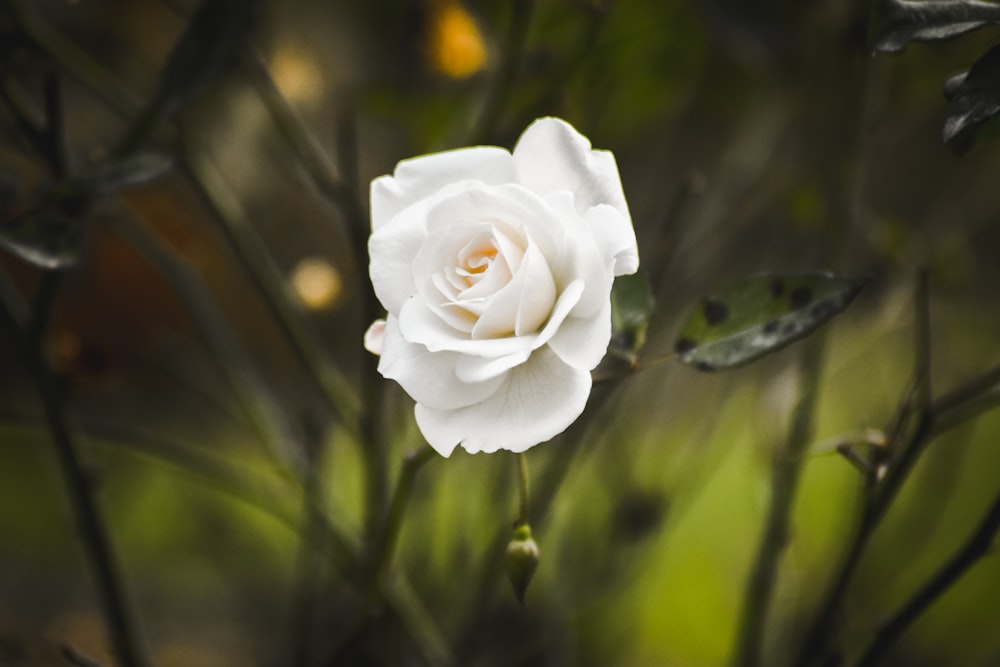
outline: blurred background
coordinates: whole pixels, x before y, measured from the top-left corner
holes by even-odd
[[[514,457],[457,453],[421,462],[381,594],[366,582],[372,547],[407,455],[422,448],[409,400],[393,383],[377,381],[360,338],[376,313],[366,276],[367,183],[408,156],[481,142],[510,147],[532,118],[555,114],[616,155],[639,239],[643,276],[657,301],[641,360],[663,357],[700,297],[753,272],[831,269],[872,279],[855,303],[828,327],[814,423],[763,643],[767,665],[788,664],[847,544],[864,476],[834,451],[837,440],[892,424],[914,375],[915,275],[926,266],[930,283],[931,387],[938,396],[1000,362],[998,145],[985,140],[960,157],[941,142],[944,79],[968,68],[997,35],[988,28],[953,41],[910,45],[902,54],[871,56],[867,47],[869,3],[838,0],[435,0],[210,2],[206,11],[190,0],[5,0],[0,5],[0,220],[10,226],[53,201],[87,233],[80,250],[71,249],[39,344],[116,555],[142,643],[156,667],[343,665],[723,665],[733,656],[747,580],[767,510],[772,461],[782,449],[800,391],[800,343],[744,369],[705,375],[672,361],[597,387],[586,416],[566,434],[531,451],[533,528],[543,556],[522,609],[503,575],[502,554],[518,509]],[[74,509],[24,347],[6,334],[0,341],[0,665],[115,665]],[[970,534],[998,490],[1000,414],[987,412],[932,441],[864,555],[837,623],[847,656],[867,645],[877,628]],[[1000,665],[1000,563],[994,556],[977,564],[901,639],[885,665]],[[7,308],[51,287],[40,268],[4,249],[0,270]],[[100,170],[138,147],[145,159],[117,181]],[[70,184],[92,183],[76,210]]]

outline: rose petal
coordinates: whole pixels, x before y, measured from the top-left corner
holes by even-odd
[[[417,402],[438,410],[450,410],[474,404],[491,396],[503,384],[503,378],[488,378],[481,382],[464,382],[458,378],[455,367],[461,355],[453,352],[431,352],[422,346],[408,342],[400,335],[397,319],[390,315],[387,319],[382,353],[378,367],[379,372],[386,378],[395,380]]]
[[[446,186],[460,181],[479,180],[488,184],[510,183],[517,180],[510,153],[502,148],[490,146],[476,146],[407,159],[398,163],[392,176],[383,176],[373,180],[370,191],[372,229],[376,230],[404,209],[419,201],[436,193]]]
[[[513,160],[519,176],[519,182],[541,195],[560,190],[568,190],[573,193],[579,213],[584,216],[589,208],[603,204],[612,205],[626,220],[630,218],[616,162],[612,153],[604,150],[592,150],[590,141],[561,118],[539,118],[527,128],[518,141],[513,152]]]
[[[613,261],[613,276],[633,274],[638,270],[639,258],[636,238],[630,218],[622,216],[618,210],[608,205],[598,205],[587,212],[586,220],[604,257]]]
[[[544,349],[535,352],[527,362],[513,369],[504,376],[504,383],[491,397],[477,404],[451,411],[438,410],[418,403],[415,413],[419,428],[431,446],[444,456],[449,456],[459,442],[470,453],[496,451],[500,449],[522,452],[561,433],[582,413],[591,389],[590,373],[567,366],[551,351]]]
[[[589,371],[596,367],[606,355],[612,332],[610,294],[605,299],[605,307],[593,316],[584,318],[570,317],[565,320],[548,343],[549,347],[567,364],[577,369]]]
[[[561,324],[579,301],[584,289],[583,281],[575,281],[566,287],[559,296],[548,320],[542,330],[535,334],[488,339],[472,339],[465,333],[450,326],[418,298],[412,298],[405,303],[399,314],[399,327],[404,338],[410,342],[422,345],[432,351],[452,351],[488,359],[493,359],[538,348],[546,344],[555,334]]]
[[[545,259],[530,238],[520,268],[507,285],[489,298],[488,304],[472,331],[473,338],[481,339],[512,335],[519,336],[534,333],[548,318],[554,305],[556,296],[556,285]]]
[[[366,350],[376,355],[381,355],[382,351],[385,327],[386,327],[386,320],[378,319],[371,324],[364,334],[363,343]]]
[[[552,264],[557,283],[566,284],[574,280],[582,280],[586,287],[581,299],[571,314],[575,317],[590,317],[600,310],[607,299],[613,282],[612,261],[610,257],[605,259],[589,226],[575,211],[571,193],[562,191],[545,196],[546,201],[558,217],[565,219],[575,219],[579,224],[575,232],[566,236],[563,246],[563,257],[558,264]]]
[[[370,259],[369,274],[376,296],[388,312],[397,314],[405,301],[417,292],[413,277],[413,260],[427,237],[424,225],[418,220],[410,218],[404,214],[371,235],[368,245]]]
[[[473,354],[465,354],[456,364],[456,371],[462,381],[473,382],[482,381],[492,378],[525,361],[532,350],[537,350],[549,343],[557,334],[564,322],[567,313],[572,311],[583,289],[583,283],[578,281],[571,284],[563,293],[557,302],[550,320],[537,336],[527,336],[514,339],[531,341],[531,346],[505,355],[486,357]]]
[[[557,216],[545,200],[534,192],[518,184],[491,186],[475,181],[464,184],[461,188],[451,188],[445,195],[440,197],[427,209],[426,228],[431,233],[441,230],[453,231],[461,226],[457,222],[489,222],[512,239],[522,238],[525,233],[533,239],[546,257],[551,259],[560,256],[566,234],[566,221]],[[524,243],[518,243],[523,249]]]

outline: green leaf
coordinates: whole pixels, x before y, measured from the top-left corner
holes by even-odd
[[[609,351],[634,363],[646,340],[648,327],[654,308],[654,302],[647,281],[641,273],[618,277],[615,281],[611,292],[612,308],[612,338]]]
[[[708,372],[740,366],[775,351],[808,334],[846,308],[865,284],[864,280],[825,273],[804,273],[800,274],[759,274],[748,278],[703,301],[684,327],[674,347],[682,362]]]
[[[55,270],[67,268],[76,264],[81,254],[84,232],[84,225],[82,221],[70,217],[47,207],[26,212],[0,227],[0,245],[27,262],[46,270]]]
[[[950,101],[943,128],[942,137],[944,142],[954,147],[957,151],[962,152],[970,148],[975,137],[985,123],[1000,113],[1000,46],[994,46],[965,73],[953,76],[946,81],[944,87],[944,95]]]
[[[975,0],[879,0],[873,24],[878,32],[873,47],[874,52],[900,52],[910,41],[924,41],[948,39],[973,30],[987,24],[1000,23],[1000,4]]]

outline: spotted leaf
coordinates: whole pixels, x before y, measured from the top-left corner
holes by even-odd
[[[805,273],[801,274],[761,274],[749,277],[711,297],[704,299],[685,325],[675,345],[675,349],[681,361],[703,371],[716,371],[743,365],[781,348],[811,332],[847,307],[864,285],[864,280],[825,273]]]

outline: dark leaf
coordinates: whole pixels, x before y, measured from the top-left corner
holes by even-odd
[[[166,174],[173,167],[173,158],[169,155],[162,153],[150,151],[145,151],[132,154],[118,161],[102,165],[97,174],[99,192],[108,193],[127,187],[148,183]]]
[[[873,24],[878,33],[873,46],[875,52],[894,52],[902,50],[910,42],[949,39],[987,24],[1000,23],[1000,4],[975,0],[879,0]]]
[[[84,231],[84,223],[49,207],[44,207],[39,209],[28,211],[0,227],[0,245],[24,260],[43,269],[54,270],[67,268],[77,263],[81,254]]]
[[[984,123],[1000,113],[1000,46],[994,46],[965,73],[951,77],[944,83],[944,96],[950,101],[942,133],[943,140],[961,152],[970,147],[975,135]]]
[[[638,273],[619,277],[615,280],[611,294],[612,306],[612,320],[613,332],[609,351],[634,363],[638,353],[645,344],[649,322],[653,312],[654,302],[648,284],[643,275]]]
[[[674,347],[682,361],[704,371],[715,371],[739,366],[771,353],[808,334],[848,306],[863,286],[865,281],[826,273],[805,273],[801,274],[761,274],[749,277],[714,296],[703,300],[697,311],[689,318]]]

